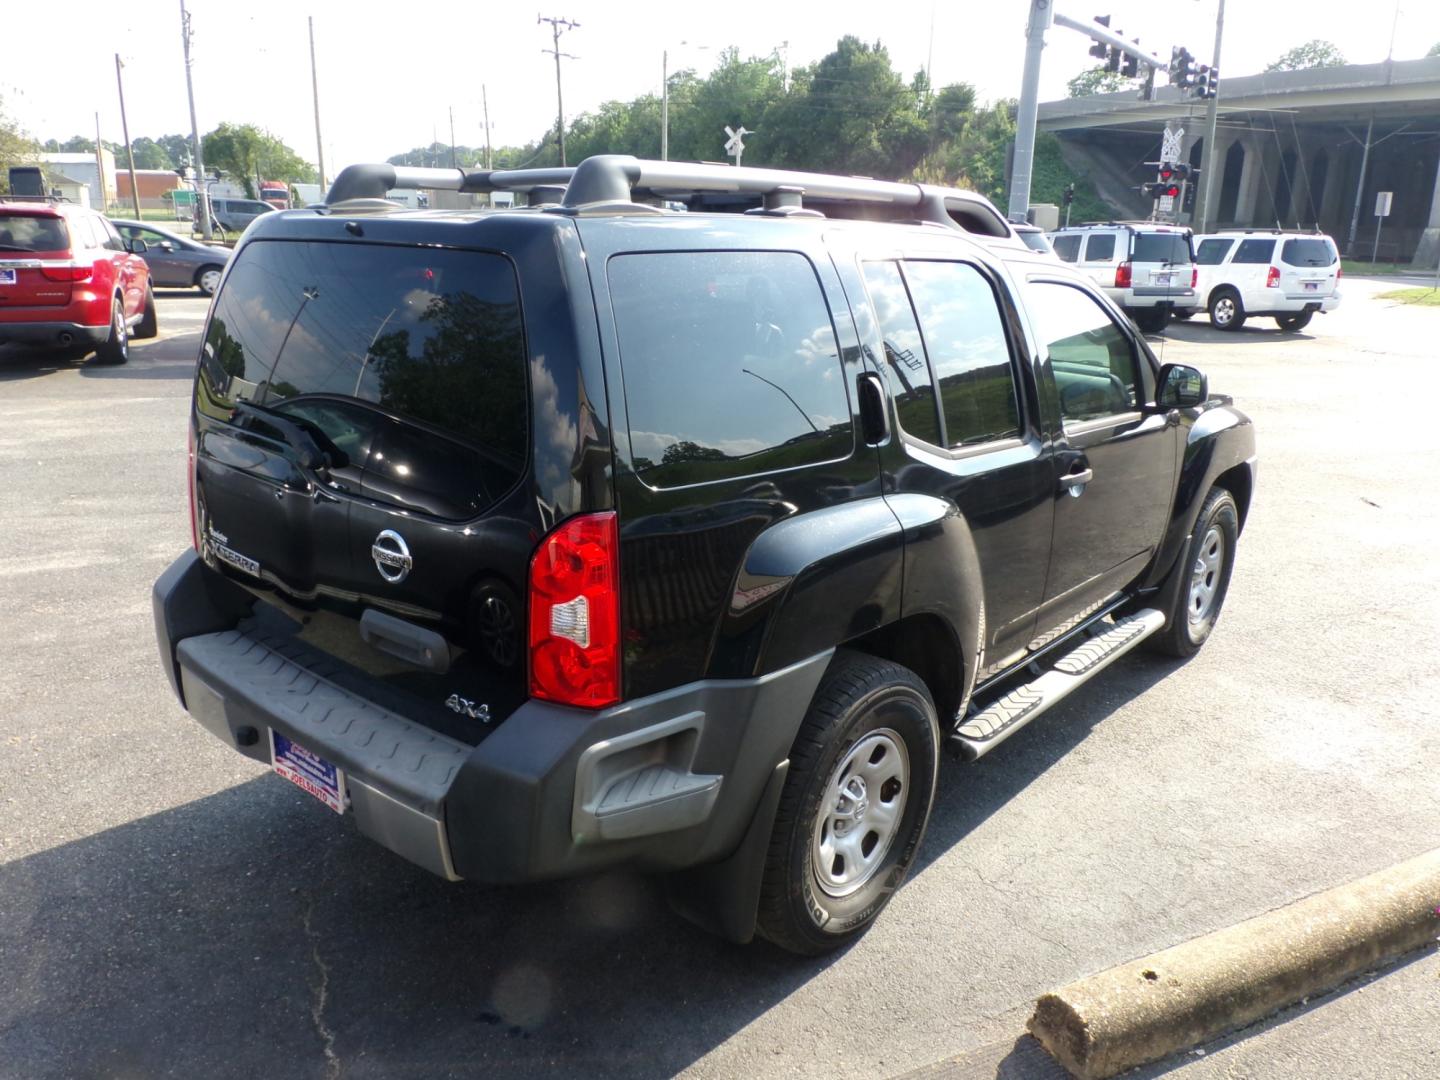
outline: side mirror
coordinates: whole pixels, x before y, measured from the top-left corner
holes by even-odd
[[[147,243],[142,239],[136,238],[128,241],[126,245],[128,251],[133,254],[140,255],[144,254],[147,250]]]
[[[1208,378],[1196,368],[1180,364],[1165,364],[1160,370],[1158,378],[1157,406],[1164,409],[1189,408],[1201,405],[1209,399]]]
[[[156,245],[159,250],[163,252],[169,253],[174,251],[174,245],[168,241],[161,241]]]

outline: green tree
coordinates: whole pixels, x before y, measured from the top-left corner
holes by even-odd
[[[1266,72],[1305,70],[1332,67],[1344,65],[1347,61],[1336,45],[1323,39],[1313,39],[1286,52],[1265,68]]]
[[[192,163],[193,154],[189,137],[177,134],[171,134],[162,136],[155,140],[158,146],[165,152],[168,157],[172,168],[179,169]]]
[[[316,171],[282,141],[250,124],[237,125],[225,122],[204,137],[202,147],[207,168],[219,168],[229,173],[240,182],[249,196],[255,199],[257,179],[282,181],[291,184],[298,182],[314,183]]]
[[[1076,98],[1114,92],[1125,89],[1131,84],[1131,80],[1117,71],[1112,71],[1103,65],[1085,69],[1067,82],[1067,97]]]
[[[5,111],[3,99],[0,99],[0,193],[8,193],[8,171],[10,166],[34,163],[36,154],[40,151],[39,145],[22,130],[17,122],[10,118]]]
[[[172,169],[176,168],[166,151],[155,140],[142,136],[132,140],[131,148],[134,155],[136,169]]]
[[[1432,45],[1426,54],[1426,57],[1440,57],[1440,41],[1433,45]]]

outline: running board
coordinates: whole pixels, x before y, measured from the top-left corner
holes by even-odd
[[[1165,615],[1156,609],[1145,609],[1117,621],[1110,628],[1086,641],[1053,663],[1048,671],[1013,690],[984,709],[967,717],[949,737],[949,741],[965,760],[973,760],[984,755],[1101,671],[1116,659],[1126,654],[1165,625]]]

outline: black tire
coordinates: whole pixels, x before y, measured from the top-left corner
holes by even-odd
[[[1172,313],[1174,318],[1178,320],[1189,320],[1196,312],[1192,309],[1175,309]]]
[[[99,362],[111,365],[125,364],[129,358],[129,331],[124,317],[123,306],[119,297],[112,299],[109,337],[96,349],[96,357]]]
[[[908,668],[865,654],[841,650],[832,662],[795,739],[765,864],[758,918],[758,932],[779,947],[803,955],[821,955],[854,941],[872,925],[909,872],[928,823],[938,771],[939,729],[934,705],[923,681]],[[827,872],[816,863],[826,849],[833,857]],[[896,803],[888,828],[879,808]],[[849,822],[847,841],[834,823],[842,817]],[[851,851],[857,854],[851,867],[843,864]]]
[[[207,296],[213,296],[218,286],[220,274],[224,271],[220,265],[207,265],[201,267],[196,273],[194,285]]]
[[[1232,573],[1239,529],[1238,509],[1229,491],[1219,487],[1211,489],[1198,516],[1190,543],[1173,572],[1183,576],[1164,630],[1148,639],[1153,650],[1175,657],[1188,658],[1198,652],[1213,631],[1221,612]]]
[[[147,285],[143,310],[141,319],[133,331],[133,337],[137,339],[152,339],[158,336],[158,320],[152,286]]]
[[[1217,329],[1230,332],[1237,331],[1244,325],[1247,317],[1242,301],[1238,293],[1232,289],[1227,288],[1218,290],[1211,296],[1208,307],[1211,324]]]
[[[1281,332],[1297,332],[1309,324],[1314,313],[1308,310],[1291,315],[1276,315],[1276,322]]]
[[[1135,311],[1132,317],[1139,329],[1145,334],[1157,334],[1163,332],[1169,320],[1169,309],[1161,307],[1146,309],[1140,309]]]

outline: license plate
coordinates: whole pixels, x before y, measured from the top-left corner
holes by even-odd
[[[341,814],[345,812],[346,796],[344,773],[333,764],[272,729],[271,734],[272,764],[277,773],[316,798],[336,812]]]
[[[1304,287],[1305,291],[1316,292],[1319,288],[1319,282],[1304,282]]]
[[[1154,284],[1168,286],[1172,284],[1174,275],[1170,273],[1158,273],[1153,275]]]
[[[17,283],[17,270],[13,269],[0,269],[0,285],[13,285]]]

